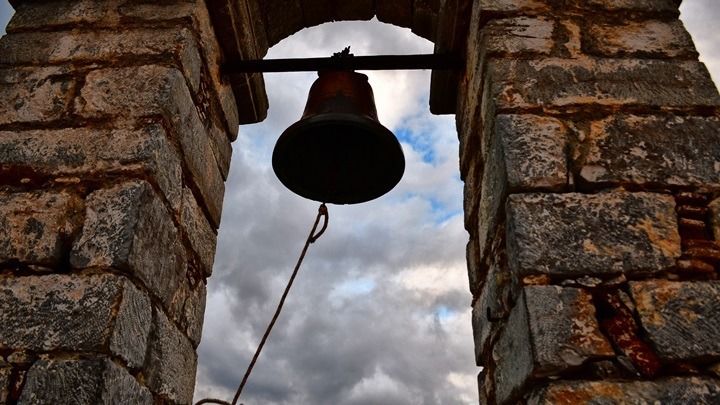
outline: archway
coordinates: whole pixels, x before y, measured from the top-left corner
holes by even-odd
[[[252,403],[372,403],[380,399],[397,404],[474,402],[476,388],[464,247],[467,237],[463,228],[462,191],[457,160],[458,141],[453,116],[431,116],[428,106],[429,72],[368,72],[376,96],[381,122],[393,130],[402,141],[408,163],[403,181],[392,192],[378,200],[357,206],[330,206],[331,223],[328,233],[312,249],[281,317],[242,397]],[[264,75],[270,104],[267,120],[260,124],[242,127],[234,147],[233,164],[228,181],[214,274],[209,281],[208,305],[203,342],[199,348],[199,366],[196,396],[228,397],[235,388],[274,309],[316,209],[316,203],[298,198],[280,185],[269,166],[273,144],[283,129],[299,118],[314,74],[287,73]],[[266,58],[326,56],[348,45],[356,55],[432,53],[432,44],[403,29],[374,21],[333,23],[306,29],[273,46]]]

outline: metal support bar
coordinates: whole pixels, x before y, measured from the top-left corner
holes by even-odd
[[[354,56],[339,58],[334,57],[318,58],[283,59],[257,60],[245,60],[234,63],[226,68],[229,74],[236,74],[258,72],[289,72],[335,70],[416,70],[439,69],[457,69],[464,66],[458,54],[422,54],[420,55],[394,55],[372,56]]]

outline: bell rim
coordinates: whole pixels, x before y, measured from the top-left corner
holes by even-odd
[[[341,113],[324,113],[301,119],[290,126],[279,137],[273,150],[272,161],[273,170],[276,176],[284,186],[294,193],[308,199],[329,204],[344,205],[358,204],[376,199],[390,192],[402,179],[406,165],[403,147],[397,137],[390,130],[374,119],[364,115]],[[326,124],[332,122],[346,124],[350,123],[363,127],[372,127],[375,131],[374,133],[391,142],[398,152],[388,176],[388,180],[383,183],[386,187],[378,188],[379,191],[365,196],[361,199],[338,199],[334,198],[326,199],[305,192],[294,185],[284,171],[278,169],[280,157],[278,153],[279,145],[291,141],[300,130],[306,130],[314,126]]]

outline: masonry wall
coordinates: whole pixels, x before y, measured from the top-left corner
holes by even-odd
[[[206,278],[211,275],[216,237],[231,152],[230,141],[237,136],[238,113],[231,87],[220,73],[220,54],[204,1],[127,1],[55,0],[51,1],[13,1],[16,11],[0,44],[0,313],[0,403],[55,404],[186,404],[191,403],[205,301]]]
[[[466,227],[471,236],[467,247],[477,365],[485,367],[478,377],[481,403],[622,403],[627,402],[720,403],[720,284],[717,280],[720,257],[720,119],[720,97],[678,16],[679,0],[591,0],[585,1],[475,0],[467,48],[468,64],[461,88],[458,118],[461,170],[465,185]]]

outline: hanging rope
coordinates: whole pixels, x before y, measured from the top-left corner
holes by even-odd
[[[286,287],[273,317],[265,332],[249,366],[248,367],[235,395],[231,402],[210,398],[199,400],[195,405],[210,403],[225,405],[236,405],[238,400],[268,337],[277,320],[285,302],[287,296],[305,256],[310,244],[314,243],[325,231],[328,225],[329,215],[326,205],[323,202],[318,209],[318,213],[314,224],[307,239],[301,254]],[[324,219],[321,229],[316,233],[317,228],[321,219]]]

